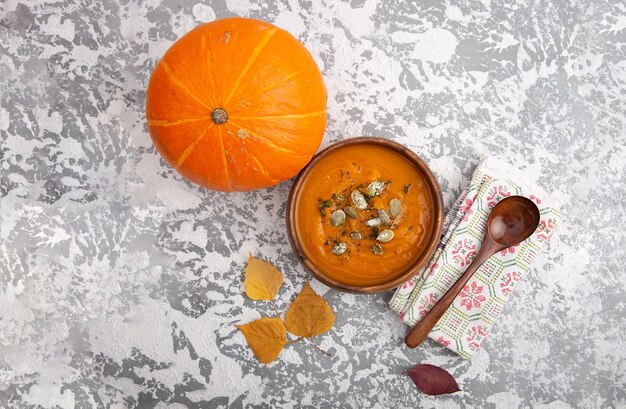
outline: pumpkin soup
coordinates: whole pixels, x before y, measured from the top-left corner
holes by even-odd
[[[340,147],[324,156],[308,173],[302,183],[301,193],[295,208],[295,226],[302,249],[307,258],[330,278],[347,285],[358,286],[368,286],[384,283],[403,274],[428,246],[430,234],[433,228],[435,202],[421,173],[414,165],[394,150],[375,144],[366,143]]]

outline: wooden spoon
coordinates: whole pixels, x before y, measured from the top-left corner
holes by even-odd
[[[491,256],[502,250],[513,246],[525,240],[535,231],[539,223],[540,215],[538,208],[531,200],[521,196],[510,196],[500,201],[492,210],[487,223],[487,229],[480,250],[468,268],[456,282],[411,331],[406,335],[405,342],[409,347],[415,348],[424,340],[478,268]]]

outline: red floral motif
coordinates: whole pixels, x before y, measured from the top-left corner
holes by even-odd
[[[435,305],[437,301],[433,293],[429,293],[428,295],[423,297],[420,301],[420,303],[418,306],[418,317],[422,318],[421,317],[425,316],[428,311]]]
[[[471,239],[464,238],[466,239],[459,240],[455,245],[454,249],[452,250],[453,260],[461,266],[465,266],[470,264],[476,254],[476,245],[472,243]]]
[[[473,214],[473,209],[472,211],[471,207],[473,203],[473,199],[471,200],[467,198],[466,198],[464,202],[461,206],[460,209],[464,214],[463,221],[467,221],[469,218],[469,216]]]
[[[415,284],[414,284],[413,280],[411,280],[406,282],[402,285],[402,289],[406,289],[414,287]]]
[[[471,284],[471,288],[469,285],[465,285],[460,294],[461,301],[460,305],[466,307],[467,311],[469,311],[473,308],[480,308],[482,302],[486,301],[485,295],[482,295],[484,288],[483,286],[478,286],[475,280]]]
[[[534,201],[538,205],[542,203],[542,201],[537,197],[533,195],[531,195],[530,194],[529,199]]]
[[[469,347],[472,351],[476,352],[479,348],[487,334],[485,327],[478,325],[480,326],[473,327],[468,331],[469,335],[466,339]]]
[[[494,206],[500,201],[504,198],[510,196],[511,194],[512,193],[508,192],[506,187],[504,186],[496,186],[498,187],[494,187],[487,197],[487,204],[490,208]]]
[[[542,220],[537,228],[535,232],[535,234],[538,240],[543,241],[547,240],[548,237],[544,232],[546,228],[546,222]]]
[[[502,281],[500,284],[502,294],[507,295],[511,294],[515,285],[521,280],[521,273],[516,271],[511,273],[506,273],[505,277],[502,277]]]
[[[546,220],[541,220],[535,234],[536,234],[538,240],[545,241],[551,236],[556,226],[556,223],[554,219],[550,219]]]
[[[441,344],[442,346],[447,347],[450,345],[450,341],[446,340],[445,340],[443,336],[439,336],[436,341],[437,342]]]
[[[506,256],[508,252],[508,254],[515,254],[516,252],[516,248],[518,245],[511,247],[505,249],[499,252],[501,256]]]

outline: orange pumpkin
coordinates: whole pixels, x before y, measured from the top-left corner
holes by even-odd
[[[160,153],[177,171],[192,181],[210,189],[227,191],[265,188],[292,177],[306,165],[320,145],[326,125],[326,91],[320,71],[310,54],[298,40],[287,32],[263,21],[244,18],[227,18],[199,26],[181,38],[170,47],[156,67],[151,77],[147,92],[146,110],[149,132]]]

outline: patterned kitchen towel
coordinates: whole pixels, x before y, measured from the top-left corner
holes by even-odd
[[[535,185],[529,183],[519,170],[493,157],[487,157],[477,166],[470,183],[453,206],[445,219],[441,241],[431,260],[418,274],[398,288],[390,302],[391,309],[397,312],[406,324],[413,326],[423,317],[463,273],[479,250],[490,211],[501,199],[513,195],[522,195],[532,200],[538,205],[541,215],[540,224],[531,237],[514,247],[504,250],[488,259],[477,271],[430,333],[429,337],[465,358],[471,358],[480,347],[516,285],[529,268],[532,261],[554,232],[561,216],[553,201]]]

